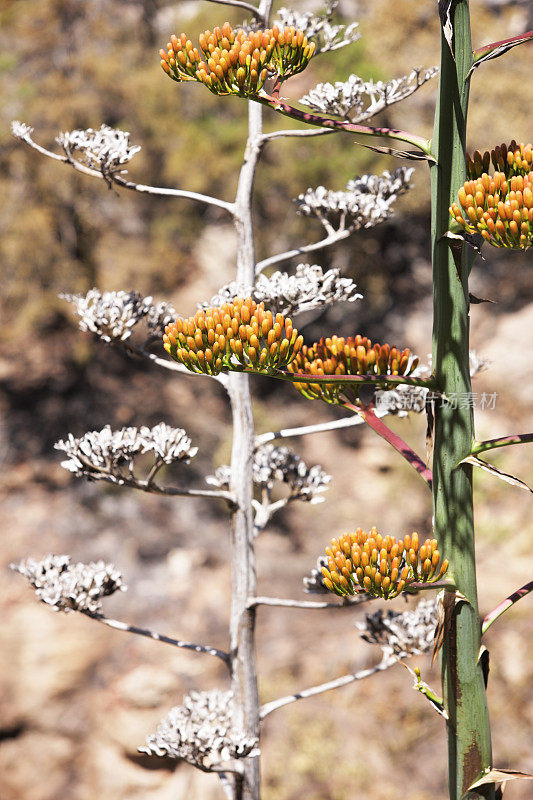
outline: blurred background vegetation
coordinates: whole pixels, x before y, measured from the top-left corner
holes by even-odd
[[[200,448],[199,456],[177,479],[197,485],[229,455],[228,410],[220,390],[194,377],[173,379],[78,332],[60,292],[130,289],[171,301],[185,315],[234,276],[235,244],[232,226],[223,212],[178,199],[164,200],[116,190],[43,157],[10,137],[10,121],[18,118],[34,127],[37,141],[51,148],[59,131],[107,125],[131,131],[131,142],[143,147],[130,166],[130,177],[137,182],[190,189],[233,199],[246,131],[247,104],[235,98],[218,99],[196,85],[176,86],[161,73],[157,51],[172,32],[196,32],[226,20],[241,23],[238,12],[198,0],[0,0],[0,166],[3,200],[0,211],[0,476],[5,517],[1,562],[51,551],[72,553],[75,559],[109,558],[123,569],[132,591],[109,602],[115,613],[134,622],[224,647],[227,597],[226,529],[214,504],[133,496],[115,489],[75,482],[61,469],[52,443],[72,431],[166,422],[186,428]],[[183,692],[222,681],[216,666],[150,643],[128,642],[85,621],[60,618],[39,607],[14,576],[2,601],[3,718],[0,733],[0,795],[7,800],[122,798],[215,797],[219,789],[208,776],[136,755],[136,747]],[[291,707],[268,720],[264,740],[266,800],[350,798],[364,793],[376,800],[444,798],[445,767],[443,727],[417,695],[410,696],[409,676],[399,667],[386,677]],[[294,597],[328,538],[340,529],[376,524],[396,534],[416,527],[428,532],[432,514],[422,485],[375,439],[357,429],[292,443],[310,464],[319,462],[334,475],[326,504],[285,511],[258,543],[262,591]],[[399,201],[394,219],[312,258],[323,267],[338,266],[358,283],[365,301],[331,310],[306,326],[306,337],[359,332],[417,349],[423,357],[431,348],[431,282],[429,260],[427,167],[417,166],[413,191]],[[498,302],[473,308],[473,345],[495,361],[476,389],[500,393],[496,410],[479,415],[480,438],[529,429],[532,418],[531,390],[532,364],[523,357],[533,329],[531,257],[490,251],[475,268],[472,292]],[[257,177],[254,207],[258,258],[322,237],[319,224],[296,215],[291,200],[311,185],[339,189],[361,172],[396,168],[393,160],[354,146],[350,134],[276,141],[266,147]],[[286,87],[295,101],[317,82],[345,79],[352,71],[365,78],[386,79],[438,63],[439,37],[434,1],[341,0],[339,11],[345,22],[360,21],[360,42],[317,59]],[[301,612],[262,612],[259,617],[263,699],[324,680],[378,658],[359,642],[346,611],[333,619]],[[526,606],[496,633],[492,693],[498,765],[532,770],[531,622]],[[477,480],[483,610],[531,576],[529,497],[484,475]],[[485,65],[473,78],[469,148],[485,149],[512,138],[531,142],[531,112],[527,97],[531,55],[530,45]],[[332,418],[331,410],[261,378],[254,386],[258,431]],[[507,6],[472,0],[475,46],[533,28],[532,12],[524,4]],[[430,135],[436,81],[379,120]],[[527,448],[511,448],[494,462],[533,481]],[[423,450],[424,427],[421,419],[396,424]],[[267,111],[267,131],[291,124]],[[519,785],[508,790],[510,799],[531,796]],[[302,11],[321,5],[293,1]],[[524,379],[510,385],[509,369]],[[501,572],[504,556],[513,568]]]

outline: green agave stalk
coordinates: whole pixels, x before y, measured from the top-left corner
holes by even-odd
[[[480,631],[476,585],[472,477],[472,467],[464,464],[454,468],[472,449],[474,432],[472,408],[453,408],[451,404],[436,409],[434,435],[433,486],[435,533],[450,564],[449,574],[467,601],[457,604],[442,650],[443,699],[448,716],[449,794],[451,800],[460,800],[470,785],[492,764],[490,727],[483,674],[479,661]],[[449,245],[451,240],[445,237],[449,224],[449,208],[465,178],[466,128],[469,88],[468,74],[473,62],[470,35],[469,7],[467,0],[457,0],[454,10],[453,54],[443,33],[439,92],[432,150],[439,165],[432,165],[432,240],[434,305],[433,358],[437,388],[445,394],[471,391],[469,368],[469,297],[468,292],[469,256],[466,245]],[[494,788],[485,786],[468,794],[468,798],[494,798]]]

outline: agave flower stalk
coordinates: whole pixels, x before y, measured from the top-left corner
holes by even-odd
[[[433,473],[434,534],[450,562],[449,572],[459,590],[469,601],[457,605],[442,650],[443,699],[448,718],[449,792],[450,800],[460,800],[468,788],[487,769],[492,767],[490,727],[482,667],[479,662],[480,634],[475,565],[475,544],[473,510],[472,466],[465,464],[453,469],[472,449],[474,434],[472,409],[439,404],[435,411]],[[431,166],[432,188],[432,232],[434,320],[433,333],[433,365],[438,389],[446,395],[455,392],[471,392],[469,365],[469,294],[468,289],[469,259],[466,244],[450,247],[446,234],[449,226],[449,209],[465,179],[466,143],[466,127],[469,93],[469,72],[473,62],[468,0],[459,0],[454,4],[452,49],[448,42],[443,28],[441,39],[441,70],[432,151],[439,166]],[[468,798],[494,798],[494,789],[483,787],[484,794],[472,792]]]
[[[232,589],[230,620],[230,647],[234,724],[240,726],[249,737],[259,738],[260,712],[255,645],[255,630],[256,610],[247,606],[249,597],[257,596],[257,586],[254,541],[252,454],[254,447],[255,433],[249,375],[232,372],[228,377],[228,392],[230,400],[233,426],[230,491],[235,494],[238,504],[231,521],[231,555]],[[240,285],[253,286],[255,278],[254,228],[252,214],[252,198],[255,175],[260,153],[257,143],[262,133],[262,109],[258,104],[248,103],[248,134],[243,164],[240,171],[235,202],[234,220],[237,234],[237,267],[236,282]],[[260,800],[260,781],[259,758],[250,756],[244,760],[242,776],[234,775],[233,800]],[[264,26],[268,27],[273,0],[259,0],[258,13]]]

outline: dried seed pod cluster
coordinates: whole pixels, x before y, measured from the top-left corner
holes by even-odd
[[[309,43],[304,33],[290,26],[281,31],[277,26],[271,29],[246,32],[240,29],[235,32],[227,21],[222,27],[216,27],[213,31],[207,30],[199,36],[200,49],[196,48],[183,32],[180,36],[172,35],[166,49],[159,50],[162,68],[170,77],[178,82],[192,80],[205,84],[210,91],[218,95],[233,94],[243,96],[253,96],[259,93],[269,75],[285,79],[302,71],[307,65],[315,50],[314,42]]]
[[[413,357],[408,349],[400,350],[387,344],[372,344],[371,340],[360,335],[346,338],[335,336],[324,338],[310,346],[304,345],[296,357],[288,366],[288,370],[295,374],[321,375],[407,375],[411,373],[418,364],[418,359]],[[359,402],[357,386],[348,388],[339,384],[315,383],[294,383],[295,388],[306,397],[312,399],[320,399],[333,404],[342,404],[341,394],[348,397],[353,402]]]
[[[293,327],[290,319],[265,309],[264,303],[257,303],[250,298],[243,299],[236,297],[231,302],[215,308],[201,309],[192,317],[187,319],[180,318],[165,327],[164,346],[173,359],[181,363],[193,372],[216,375],[223,371],[253,371],[267,374],[275,369],[285,368],[302,347],[303,339]]]
[[[504,173],[507,178],[516,175],[525,175],[532,171],[533,163],[533,148],[531,143],[526,145],[518,144],[514,139],[509,145],[503,144],[497,146],[491,151],[486,151],[482,154],[476,150],[471,158],[468,153],[466,157],[467,165],[467,174],[470,179],[480,178],[483,174],[488,172],[491,161],[496,171]]]
[[[374,526],[368,533],[359,528],[353,533],[345,533],[339,539],[333,538],[330,547],[326,547],[328,567],[322,567],[323,582],[328,589],[340,596],[350,596],[363,592],[386,599],[392,599],[414,582],[432,583],[440,579],[448,570],[448,560],[441,561],[437,540],[427,538],[422,545],[416,532],[398,540],[390,535],[382,536]]]
[[[504,172],[496,172],[490,177],[485,171],[480,177],[466,182],[458,193],[459,204],[455,203],[450,207],[450,212],[457,224],[469,233],[479,232],[492,246],[516,249],[526,249],[533,244],[533,172],[507,177]]]

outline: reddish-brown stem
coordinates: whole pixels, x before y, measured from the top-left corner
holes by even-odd
[[[403,439],[388,428],[381,419],[376,416],[372,405],[361,407],[346,402],[345,407],[349,408],[362,417],[366,424],[370,427],[387,442],[413,467],[426,483],[431,490],[432,487],[432,472],[422,459]]]
[[[482,56],[505,45],[514,46],[529,41],[533,39],[533,30],[531,30],[519,35],[491,43],[473,51],[474,62],[478,60]]]
[[[406,131],[390,128],[366,126],[354,123],[349,120],[337,120],[313,114],[297,109],[275,97],[269,95],[264,92],[251,98],[289,117],[311,125],[337,130],[342,130],[356,134],[375,136],[398,140],[416,147],[424,153],[430,161],[434,159],[430,154],[430,142],[424,138]]]
[[[275,79],[271,92],[271,96],[278,102],[279,102],[279,92],[282,84],[282,80],[278,74]]]
[[[265,374],[270,377],[295,383],[320,383],[344,385],[357,384],[364,384],[380,386],[394,386],[404,384],[435,390],[436,386],[432,376],[428,378],[407,375],[390,375],[386,374],[380,375],[371,374],[365,375],[332,375],[300,373],[294,373],[283,370],[274,369]],[[247,372],[259,374],[253,366],[243,370]]]
[[[483,452],[494,449],[506,446],[523,443],[533,443],[533,433],[527,434],[516,434],[492,439],[474,443],[471,452],[472,455],[477,455]]]
[[[482,636],[489,628],[503,613],[520,599],[526,595],[533,591],[533,581],[531,581],[514,592],[503,601],[484,618],[481,630]]]

